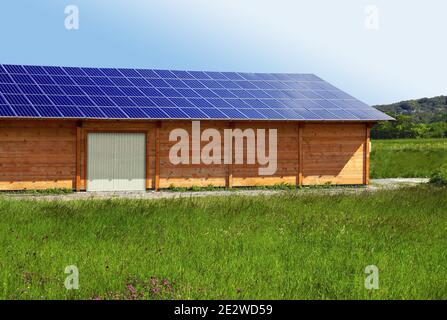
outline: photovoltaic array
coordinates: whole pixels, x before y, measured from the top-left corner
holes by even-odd
[[[266,120],[353,121],[365,121],[388,120],[392,118],[358,100],[312,74],[248,73],[188,71],[109,68],[91,68],[44,66],[0,65],[0,117],[25,118],[123,119],[163,119]]]

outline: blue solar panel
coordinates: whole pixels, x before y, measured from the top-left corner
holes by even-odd
[[[111,96],[110,98],[114,103],[116,105],[121,107],[128,106],[136,106],[135,102],[133,102],[130,98],[126,97],[119,97]]]
[[[35,108],[30,105],[15,105],[10,107],[16,112],[17,116],[24,117],[39,117],[39,115]]]
[[[153,98],[141,97],[130,97],[130,98],[134,103],[135,105],[145,107],[143,106],[148,106],[148,107],[152,106],[156,106],[156,104],[150,99],[154,99]]]
[[[184,89],[180,88],[176,90],[184,97],[189,98],[191,98],[200,97],[198,93],[191,89]]]
[[[18,87],[23,93],[28,94],[43,94],[43,92],[38,88],[40,87],[36,85],[32,85],[22,84],[23,85],[18,85]]]
[[[212,108],[214,107],[219,109],[222,108],[232,108],[234,107],[223,99],[217,98],[213,98],[211,99],[207,99],[201,106],[205,108]],[[196,105],[197,105],[197,103],[193,103]],[[204,99],[199,99],[202,100]]]
[[[243,109],[250,108],[250,106],[241,99],[226,99],[225,101],[229,104],[230,104],[232,108],[239,109]]]
[[[75,67],[63,67],[64,71],[69,75],[74,76],[82,76],[86,75],[82,70],[81,68]],[[40,73],[36,73],[30,72],[32,74],[38,74]]]
[[[21,93],[17,85],[13,84],[5,83],[0,83],[0,93],[6,94],[9,93]]]
[[[234,85],[235,84],[241,88],[244,89],[257,89],[257,86],[252,83],[249,81],[234,81]]]
[[[63,95],[64,93],[58,86],[52,85],[41,85],[40,87],[43,92],[48,95],[53,95],[51,94],[59,95]]]
[[[147,114],[149,118],[160,119],[164,119],[169,118],[166,113],[165,113],[159,108],[155,107],[152,107],[148,108],[142,108],[142,111]]]
[[[270,109],[257,109],[257,111],[263,115],[267,119],[285,119],[284,117],[279,114],[279,113],[274,110]]]
[[[58,105],[66,106],[69,105],[74,105],[74,103],[66,96],[55,95],[51,95],[48,97],[52,100],[51,101],[50,103],[47,98],[44,96],[40,97],[43,101],[44,102],[39,104],[43,105],[49,105],[53,104],[57,106]],[[36,104],[35,101],[34,104]],[[46,98],[46,102],[45,100]]]
[[[44,68],[40,66],[24,66],[24,69],[30,74],[40,74],[45,75],[47,74]]]
[[[12,105],[28,105],[29,103],[27,99],[26,99],[24,95],[16,94],[4,94],[3,96],[8,103]]]
[[[72,107],[66,107],[58,106],[57,108],[64,117],[74,118],[78,118],[83,117],[83,115],[79,109],[77,108],[79,107],[70,106]]]
[[[80,106],[95,106],[95,103],[90,99],[86,96],[68,96],[69,98],[75,105]],[[115,96],[114,98],[116,98]]]
[[[223,79],[227,79],[227,77],[223,74],[220,72],[205,72],[207,75],[213,79],[220,80],[218,79],[222,80]]]
[[[388,120],[392,118],[367,105],[312,74],[283,74],[220,72],[136,69],[94,68],[39,66],[0,65],[0,117],[48,117],[132,119],[218,119],[327,120]]]
[[[79,87],[84,91],[85,94],[92,96],[106,96],[106,94],[101,90],[99,86],[83,86]]]
[[[91,79],[96,85],[105,86],[113,86],[114,84],[111,80],[106,77],[92,77]]]
[[[108,117],[104,115],[98,107],[79,107],[79,110],[83,113],[85,117],[90,118],[106,118]]]
[[[171,71],[177,78],[184,79],[194,79],[194,78],[189,72],[185,71],[171,70]]]
[[[16,115],[15,114],[11,108],[12,107],[10,107],[6,105],[0,105],[0,116],[8,117],[12,117]]]
[[[31,76],[36,83],[39,84],[55,84],[51,77],[46,75],[31,75]]]
[[[155,106],[160,107],[175,107],[175,105],[173,102],[166,98],[162,97],[155,97],[150,99],[155,105]]]
[[[10,84],[15,82],[13,80],[12,77],[7,74],[0,74],[0,83],[8,83]]]
[[[212,78],[208,76],[205,72],[199,71],[188,71],[194,78],[199,79],[210,79]]]
[[[82,70],[89,76],[93,76],[91,77],[98,76],[102,76],[104,75],[100,69],[96,68],[82,68]]]
[[[194,107],[194,104],[187,99],[185,98],[178,98],[174,97],[169,99],[174,103],[176,107],[183,108],[190,108]]]
[[[148,116],[139,108],[129,107],[131,108],[122,108],[121,110],[130,118],[141,119],[148,118]]]
[[[140,77],[140,75],[136,70],[132,69],[126,69],[120,68],[119,70],[124,76],[129,77]]]
[[[301,120],[306,119],[290,109],[276,109],[274,110],[284,118],[287,119],[297,120]]]
[[[128,118],[125,114],[120,108],[116,107],[99,107],[99,108],[107,117],[117,119],[124,119]]]
[[[115,106],[115,105],[112,100],[107,97],[99,96],[92,96],[91,98],[96,105],[99,106]]]
[[[49,118],[56,117],[62,117],[62,116],[58,110],[54,107],[50,106],[39,106],[37,105],[33,107],[37,110],[37,112],[43,117],[51,117]]]
[[[206,88],[204,84],[197,80],[191,80],[187,79],[182,81],[190,88],[195,89],[202,88]]]
[[[201,109],[209,118],[214,119],[228,119],[228,117],[223,113],[217,109],[211,108],[203,108],[205,109]]]
[[[217,81],[223,88],[230,89],[239,89],[242,87],[235,82],[230,80],[219,80]]]
[[[28,75],[16,74],[12,74],[11,77],[14,81],[15,83],[20,84],[34,84],[34,83],[33,79],[29,76]]]
[[[265,117],[260,113],[257,110],[253,109],[245,109],[243,110],[240,111],[248,118],[251,119],[265,119]]]
[[[221,109],[220,111],[225,114],[228,118],[233,119],[248,119],[244,114],[239,111],[235,109]]]
[[[72,79],[68,76],[56,76],[52,77],[55,83],[59,85],[75,85],[75,84]]]
[[[145,94],[137,88],[135,87],[120,87],[120,90],[127,96],[145,96]]]
[[[48,74],[53,75],[67,75],[61,67],[49,66],[43,66],[43,68]]]
[[[132,82],[130,82],[127,78],[121,77],[113,77],[109,79],[117,86],[133,86]]]
[[[53,103],[44,95],[26,95],[27,98],[32,105],[52,105]],[[65,98],[63,95],[62,97],[65,99]],[[57,102],[56,104],[58,104]]]
[[[103,68],[102,71],[103,74],[109,77],[121,77],[124,75],[116,69],[112,68]]]
[[[164,108],[163,110],[170,118],[177,119],[188,119],[189,117],[179,108]]]
[[[169,88],[170,86],[167,82],[160,78],[149,78],[151,79],[146,79],[148,83],[149,83],[153,86],[158,88],[162,87],[166,87]]]
[[[197,108],[187,108],[183,109],[183,111],[186,115],[192,119],[207,119],[208,117],[206,114],[199,109]]]
[[[84,95],[84,92],[79,88],[81,87],[73,86],[61,86],[60,88],[65,94],[70,95]]]
[[[22,66],[18,65],[3,65],[4,69],[11,74],[17,73],[20,74],[26,74],[26,71]]]
[[[224,89],[216,89],[212,91],[218,96],[222,98],[238,98],[235,95],[228,90]]]

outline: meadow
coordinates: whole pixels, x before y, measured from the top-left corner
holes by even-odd
[[[447,164],[447,139],[398,139],[394,140],[373,140],[371,154],[371,178],[395,178],[399,177],[403,178],[424,177],[428,177],[442,166]]]
[[[0,198],[0,299],[447,299],[447,188],[424,185],[389,191],[365,192],[361,190],[356,194],[286,191],[280,195],[247,197],[241,196],[194,198],[146,201],[142,200],[30,201]],[[65,290],[65,267],[74,264],[79,270],[79,290]],[[370,264],[379,268],[379,290],[366,290],[364,284],[366,275],[364,270]]]

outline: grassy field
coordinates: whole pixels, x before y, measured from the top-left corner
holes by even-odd
[[[414,188],[370,193],[328,195],[287,193],[279,196],[200,198],[149,201],[137,200],[79,201],[67,202],[38,202],[0,199],[0,298],[35,299],[113,298],[178,299],[217,298],[242,299],[272,298],[299,299],[447,299],[447,189],[424,186]],[[79,267],[80,289],[67,291],[64,287],[65,268],[68,264]],[[379,289],[372,291],[364,289],[365,269],[369,264],[379,267]]]
[[[443,164],[447,164],[447,139],[401,139],[397,140],[372,140],[371,165],[371,178],[377,178],[415,177],[428,177]]]

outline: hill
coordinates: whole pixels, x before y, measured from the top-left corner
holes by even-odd
[[[393,116],[402,115],[410,116],[412,120],[418,123],[429,123],[443,121],[447,121],[447,96],[437,96],[439,97],[427,98],[423,98],[415,100],[409,100],[387,105],[380,105],[374,107]]]
[[[387,105],[378,105],[374,107],[394,117],[397,121],[382,122],[373,127],[371,134],[372,138],[379,139],[408,138],[443,138],[447,137],[447,96],[440,96],[431,98],[423,98],[415,100],[409,100]]]

